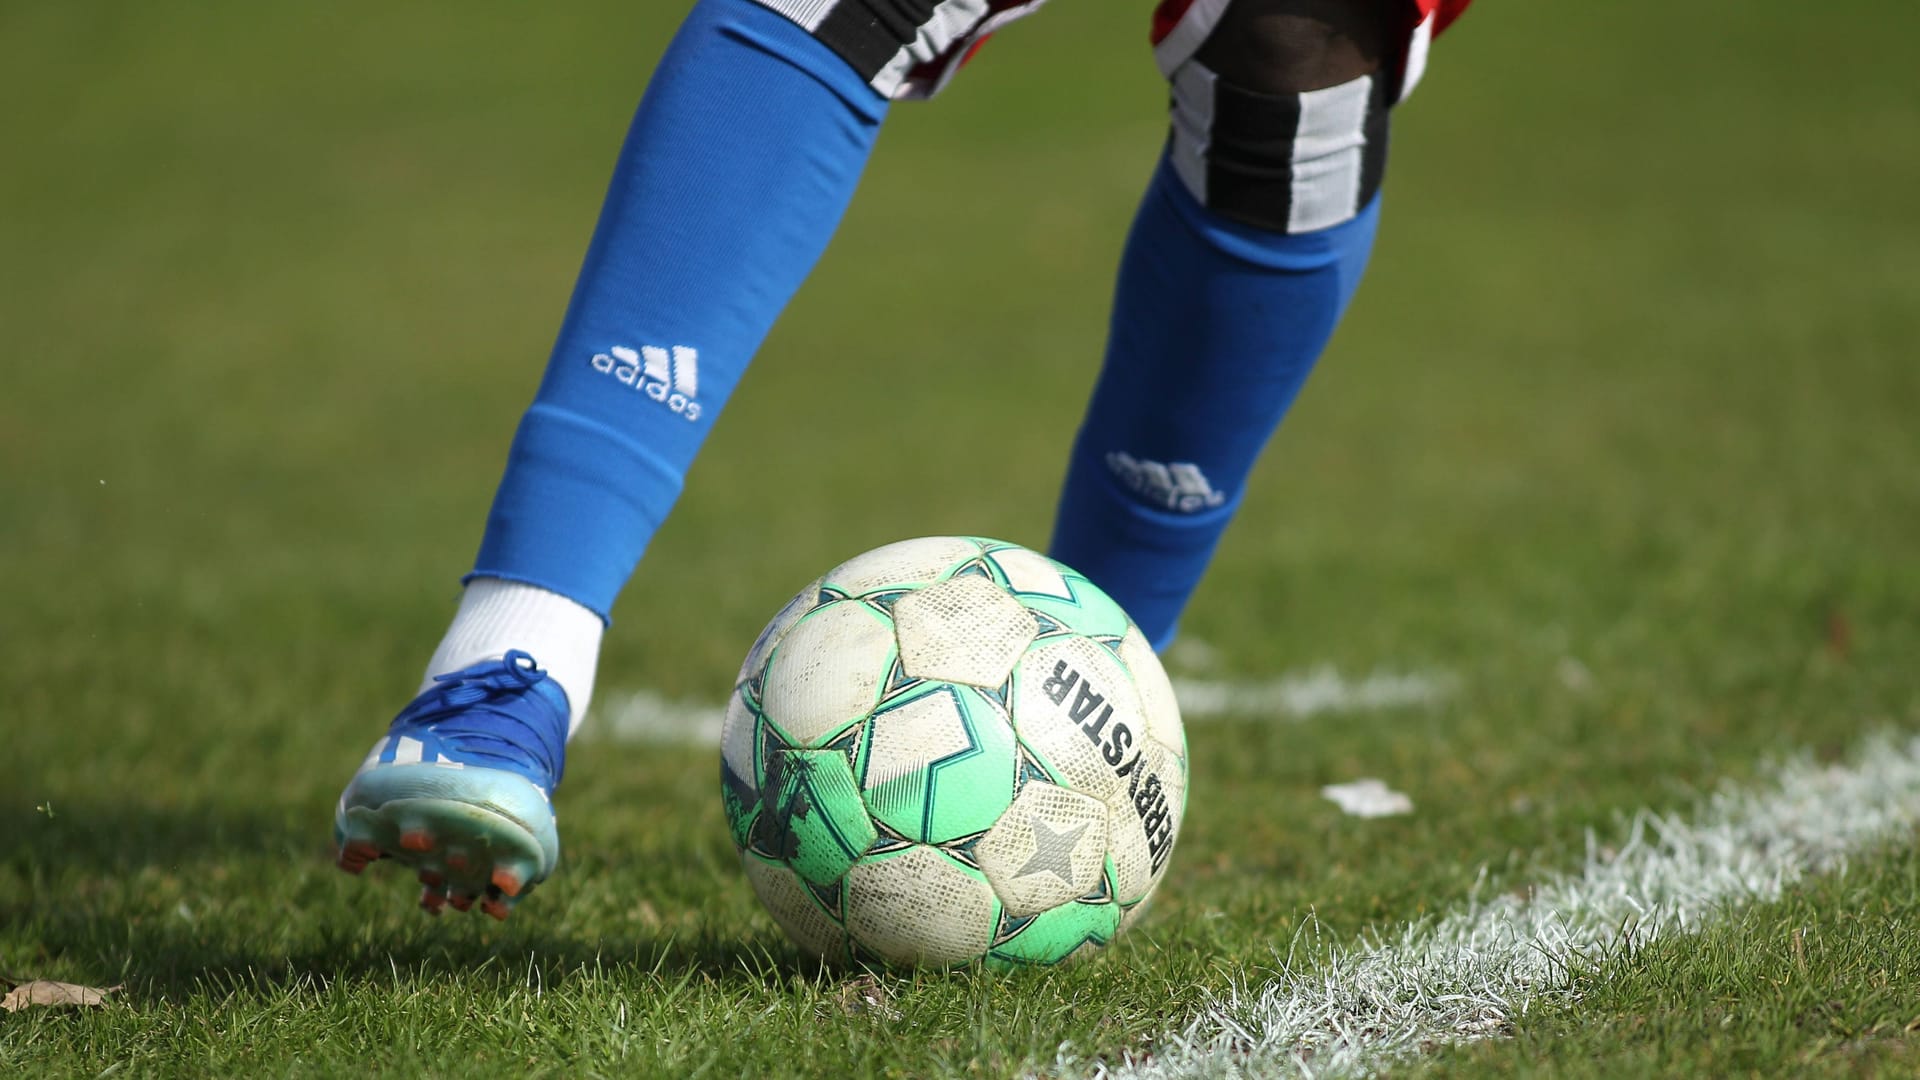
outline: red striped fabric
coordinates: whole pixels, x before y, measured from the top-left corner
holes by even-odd
[[[1192,5],[1195,0],[1164,0],[1154,11],[1152,29],[1152,42],[1157,45],[1167,37]]]
[[[1467,9],[1472,0],[1417,0],[1422,10],[1422,15],[1433,14],[1435,18],[1435,34],[1443,31]]]

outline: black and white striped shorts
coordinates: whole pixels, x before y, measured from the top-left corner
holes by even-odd
[[[1157,62],[1172,86],[1172,131],[1168,153],[1177,174],[1197,200],[1227,216],[1258,227],[1289,233],[1316,231],[1352,219],[1372,200],[1384,176],[1391,108],[1410,91],[1424,69],[1430,22],[1412,26],[1400,61],[1391,71],[1320,90],[1278,95],[1258,93],[1223,82],[1194,56],[1235,0],[1164,0],[1155,13],[1153,38]],[[1039,9],[1047,0],[756,0],[801,25],[845,59],[880,95],[895,99],[928,98],[942,90],[988,34]]]

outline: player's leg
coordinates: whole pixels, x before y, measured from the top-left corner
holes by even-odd
[[[562,774],[565,743],[587,708],[604,619],[680,490],[685,471],[753,353],[830,238],[862,170],[887,105],[868,77],[793,18],[751,0],[703,0],[689,16],[653,77],[622,150],[607,201],[538,396],[519,427],[460,611],[428,668],[428,682],[379,743],[341,798],[335,818],[343,868],[356,871],[376,857],[393,856],[419,870],[425,907],[482,905],[501,918],[518,895],[551,872],[559,852],[549,799]]]
[[[538,398],[522,422],[461,607],[427,671],[431,677],[519,648],[530,652],[569,696],[571,724],[578,727],[592,690],[601,632],[614,599],[677,497],[687,468],[754,351],[825,245],[844,210],[891,98],[927,98],[938,92],[987,34],[1039,7],[1044,0],[928,0],[904,7],[894,0],[704,0],[696,9],[659,67],[626,142],[600,224]]]
[[[1159,648],[1171,641],[1179,617],[1240,501],[1250,468],[1305,381],[1350,300],[1368,259],[1378,212],[1377,192],[1384,167],[1388,110],[1398,95],[1403,45],[1414,9],[1410,0],[1177,0],[1162,6],[1161,59],[1173,86],[1173,135],[1136,218],[1119,273],[1107,355],[1070,460],[1051,551],[1113,594]]]

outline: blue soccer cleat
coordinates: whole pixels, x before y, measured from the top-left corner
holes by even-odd
[[[551,797],[561,778],[570,716],[566,694],[526,652],[518,651],[436,678],[436,685],[422,692],[397,717],[342,794],[334,817],[340,868],[357,875],[372,861],[388,856],[416,870],[423,887],[420,906],[436,915],[449,903],[464,912],[478,902],[485,913],[504,920],[517,900],[551,873],[558,861],[559,844]]]

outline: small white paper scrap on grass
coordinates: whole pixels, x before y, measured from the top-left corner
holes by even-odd
[[[1322,796],[1335,803],[1348,815],[1363,818],[1375,818],[1410,814],[1413,809],[1412,800],[1406,795],[1393,790],[1378,778],[1363,778],[1350,783],[1324,786],[1321,790]]]

